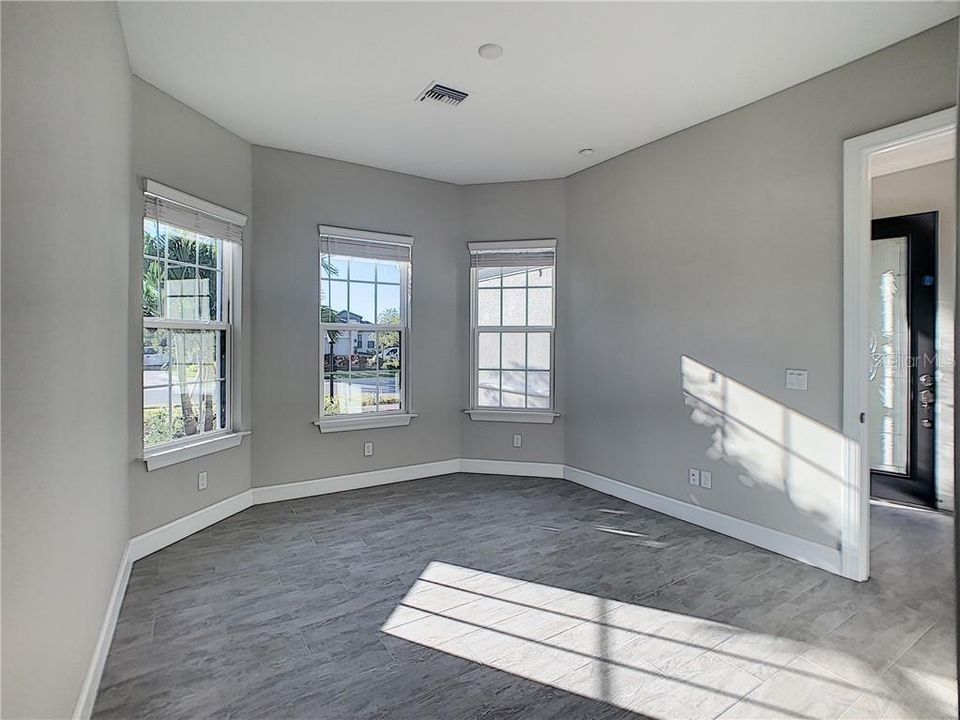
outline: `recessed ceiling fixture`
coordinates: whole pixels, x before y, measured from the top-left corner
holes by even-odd
[[[503,52],[502,46],[492,43],[482,44],[478,49],[478,53],[483,59],[493,60],[502,56]]]
[[[578,151],[580,155],[591,155],[595,152],[593,148],[585,147],[587,148],[583,148]]]
[[[459,90],[436,83],[432,83],[418,96],[417,100],[421,102],[429,100],[441,104],[455,106],[459,104],[468,97],[468,93],[464,91]]]

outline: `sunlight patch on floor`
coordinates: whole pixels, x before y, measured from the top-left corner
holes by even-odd
[[[430,563],[380,629],[387,634],[508,673],[655,718],[774,717],[829,717],[912,716],[922,707],[924,716],[956,716],[956,700],[948,695],[949,684],[934,678],[884,673],[886,669],[829,646],[812,646],[799,640],[637,604],[633,604],[441,562]]]

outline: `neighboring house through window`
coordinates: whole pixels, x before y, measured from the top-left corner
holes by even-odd
[[[504,242],[470,242],[472,357],[471,417],[476,420],[501,420],[539,422],[552,422],[555,416],[553,388],[555,313],[555,269],[556,241],[551,239]]]
[[[320,419],[317,424],[323,432],[410,423],[406,367],[410,321],[409,294],[413,238],[409,237],[319,225],[320,241],[320,304],[321,386]]]
[[[247,217],[148,180],[144,197],[142,285],[143,339],[142,393],[144,457],[233,432],[236,410],[233,383],[237,381],[232,362],[238,353],[234,324],[239,312],[241,240]]]

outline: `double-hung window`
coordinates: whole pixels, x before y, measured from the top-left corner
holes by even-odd
[[[320,418],[317,424],[322,432],[408,424],[411,418],[406,369],[407,348],[410,342],[410,282],[412,237],[319,225],[320,243],[319,266],[320,376]]]
[[[469,244],[471,281],[472,357],[471,417],[475,420],[497,420],[539,422],[552,422],[555,416],[553,387],[555,315],[555,267],[556,243],[553,239],[506,242],[475,242]]]
[[[148,180],[144,197],[142,284],[142,379],[143,447],[149,468],[153,457],[205,440],[232,434],[236,416],[234,359],[237,355],[235,325],[239,314],[241,241],[247,217]]]

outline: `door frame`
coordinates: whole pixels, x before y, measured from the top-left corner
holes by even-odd
[[[957,110],[956,106],[847,140],[843,144],[843,351],[842,423],[843,431],[851,446],[845,457],[845,481],[842,487],[841,542],[841,572],[846,577],[860,581],[869,579],[870,557],[870,467],[868,455],[867,380],[869,367],[868,346],[868,292],[871,254],[872,162],[879,154],[956,131]]]

